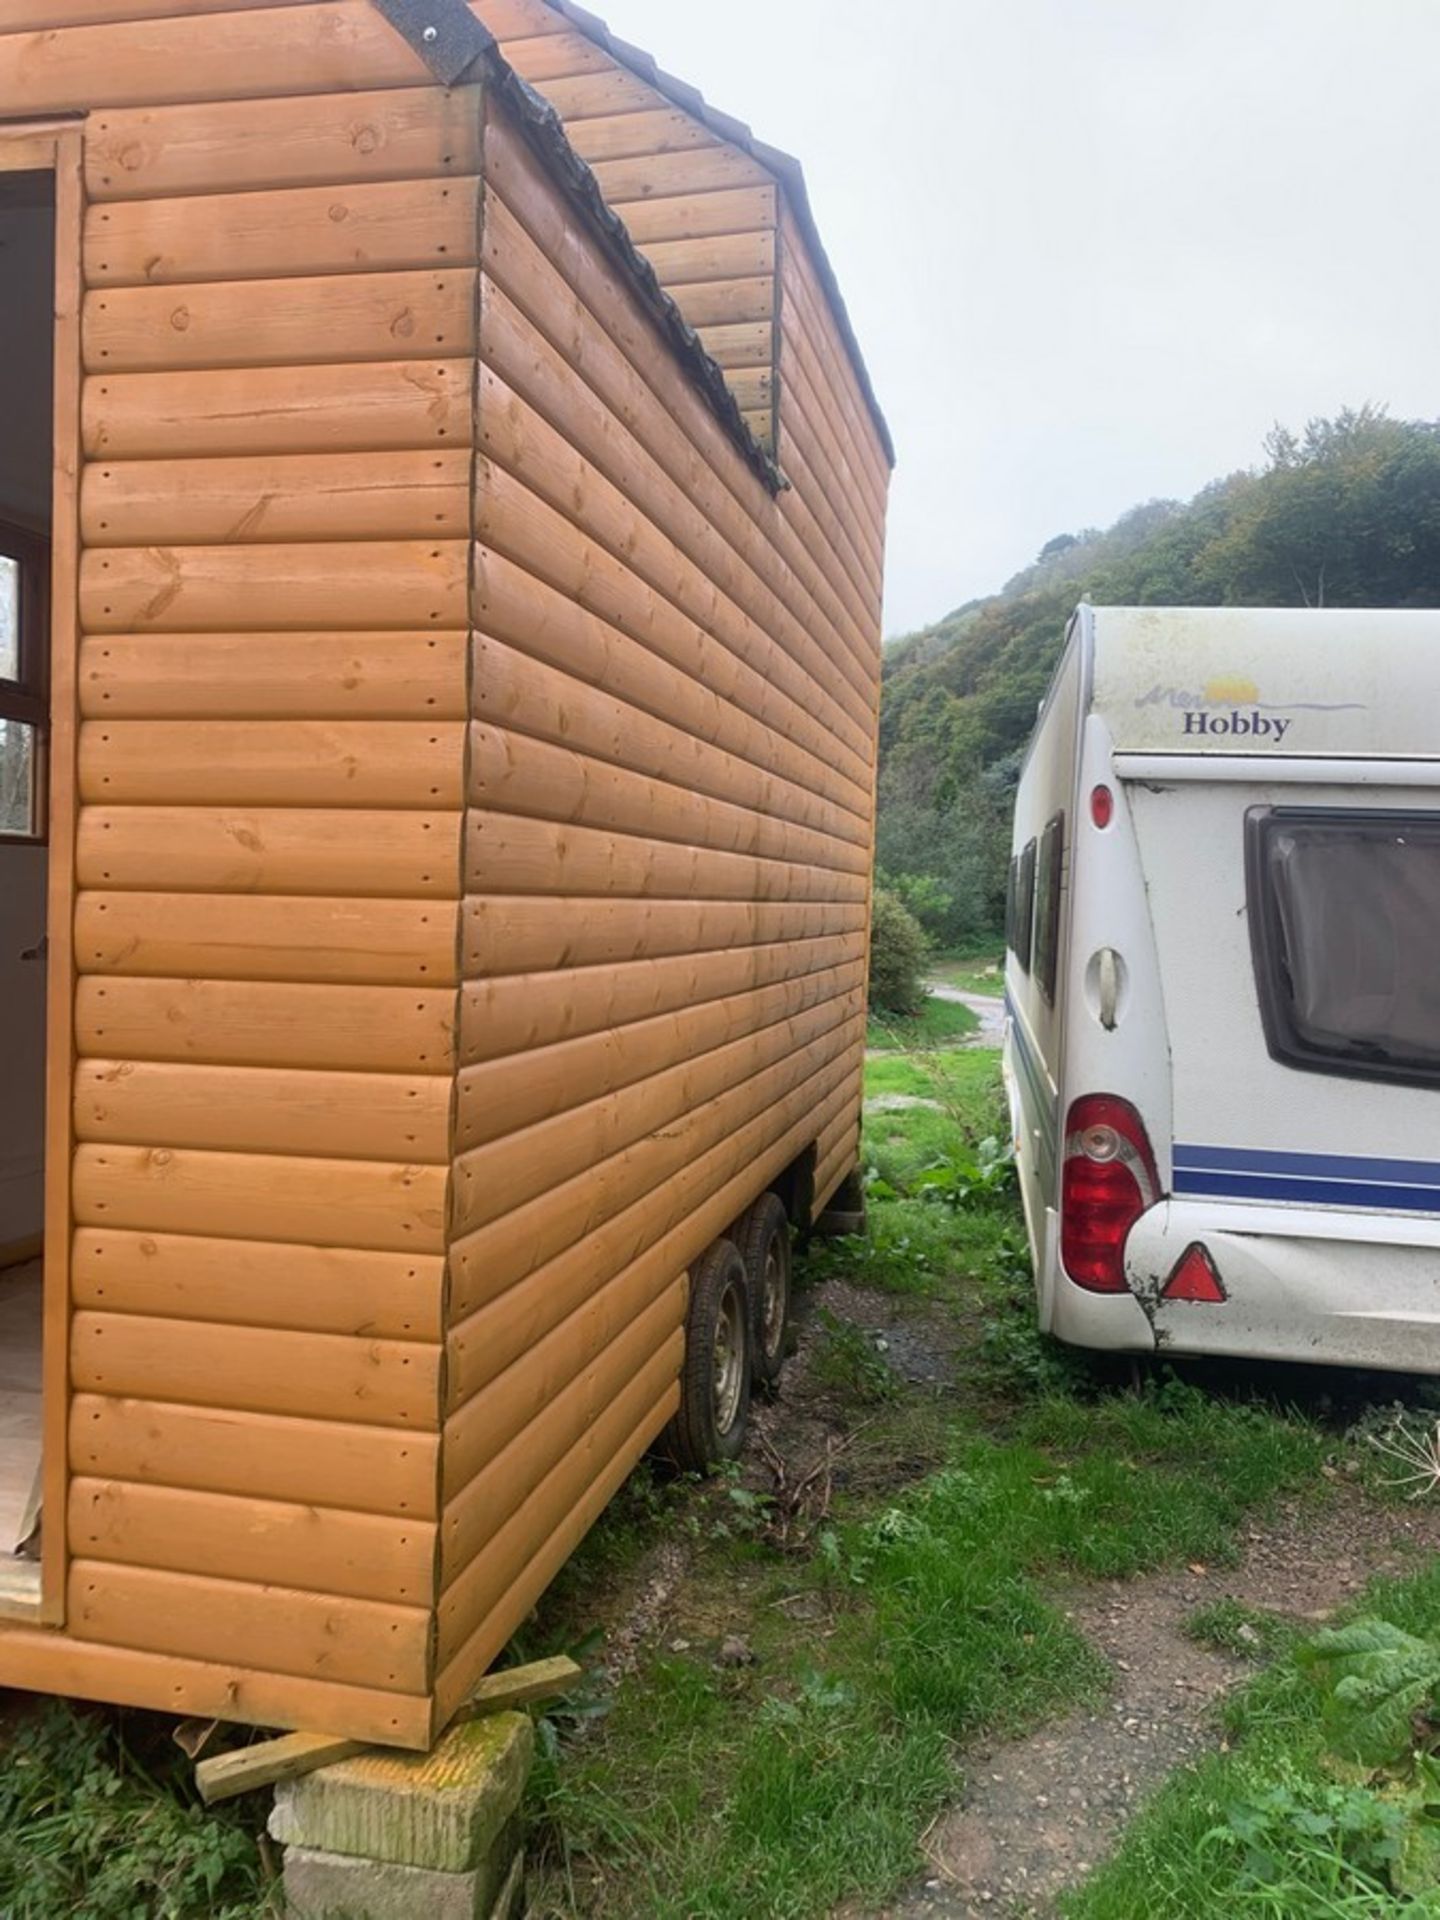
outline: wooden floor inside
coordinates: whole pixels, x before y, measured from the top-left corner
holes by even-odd
[[[0,1602],[37,1603],[41,1593],[39,1560],[20,1556],[18,1550],[35,1530],[39,1517],[42,1434],[42,1263],[38,1258],[0,1272]]]

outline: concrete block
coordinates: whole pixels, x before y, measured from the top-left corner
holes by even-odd
[[[293,1846],[286,1851],[283,1880],[288,1920],[494,1920],[497,1913],[508,1916],[503,1904],[517,1878],[515,1868],[524,1866],[519,1857],[488,1861],[484,1866],[467,1872],[446,1872]]]
[[[492,1715],[452,1728],[428,1755],[375,1750],[278,1786],[268,1831],[287,1847],[464,1875],[490,1859],[518,1808],[533,1757],[534,1731],[527,1715],[512,1712]]]

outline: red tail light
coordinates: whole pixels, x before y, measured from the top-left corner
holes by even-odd
[[[1096,1094],[1074,1101],[1066,1120],[1061,1209],[1061,1261],[1070,1279],[1087,1290],[1109,1293],[1126,1292],[1123,1257],[1127,1236],[1141,1214],[1161,1196],[1154,1156],[1140,1116],[1130,1104],[1114,1095]]]

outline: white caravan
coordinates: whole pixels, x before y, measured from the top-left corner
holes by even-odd
[[[1440,613],[1080,607],[1038,721],[1018,787],[1007,921],[1005,1069],[1042,1326],[1086,1348],[1239,1355],[1440,1373]]]

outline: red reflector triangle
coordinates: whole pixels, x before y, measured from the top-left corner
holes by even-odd
[[[1227,1298],[1212,1259],[1203,1245],[1197,1242],[1190,1245],[1181,1256],[1162,1290],[1162,1299],[1222,1304]]]

